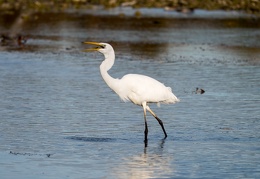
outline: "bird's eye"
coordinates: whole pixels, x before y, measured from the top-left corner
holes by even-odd
[[[105,45],[104,45],[99,46],[103,49],[107,46]]]

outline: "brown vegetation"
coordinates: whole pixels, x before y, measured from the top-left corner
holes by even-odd
[[[63,11],[69,9],[81,9],[90,8],[94,6],[103,6],[106,8],[111,8],[121,6],[130,6],[134,8],[146,7],[150,8],[154,7],[159,8],[163,8],[180,11],[187,9],[192,9],[223,10],[239,10],[244,11],[250,13],[260,13],[260,0],[137,0],[76,0],[43,0],[39,1],[31,0],[0,0],[0,9],[2,13],[11,13],[16,11],[27,10],[40,12],[59,11]]]

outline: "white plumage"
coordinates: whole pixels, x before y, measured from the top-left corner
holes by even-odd
[[[130,101],[135,104],[143,107],[144,112],[145,126],[145,142],[147,142],[148,129],[147,125],[146,114],[146,109],[157,119],[163,130],[166,139],[167,135],[162,122],[149,107],[147,103],[161,103],[168,104],[178,102],[179,100],[172,92],[171,88],[166,86],[162,83],[150,77],[144,75],[136,74],[128,74],[119,79],[112,78],[108,73],[108,70],[113,66],[115,59],[115,54],[112,46],[106,43],[88,42],[84,42],[88,44],[97,45],[97,47],[92,49],[87,49],[87,51],[92,51],[90,50],[98,51],[104,54],[105,58],[100,67],[100,71],[101,75],[106,83],[114,92],[118,94],[120,98],[124,101]]]
[[[134,74],[130,74],[123,76],[121,80],[119,80],[120,85],[119,92],[115,91],[120,97],[122,100],[127,101],[127,100],[132,102],[137,105],[141,106],[143,102],[152,103],[166,103],[164,104],[174,103],[178,101],[177,97],[173,94],[170,87],[165,87],[164,84],[163,84],[156,80],[150,77],[144,75]]]

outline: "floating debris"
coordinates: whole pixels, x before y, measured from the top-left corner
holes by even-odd
[[[198,88],[197,86],[196,91],[192,91],[196,93],[194,94],[201,94],[205,93],[205,90],[201,88]]]
[[[23,153],[10,151],[9,154],[16,155],[30,156],[47,156],[48,158],[52,155],[54,154],[39,154],[35,153],[37,154],[31,153]]]
[[[25,45],[27,41],[27,37],[26,37],[22,35],[18,35],[14,37],[9,36],[4,34],[1,35],[1,39],[0,41],[2,46],[15,46],[24,47],[24,45]]]
[[[17,45],[21,47],[23,47],[27,41],[27,37],[20,35],[18,35],[17,40]]]

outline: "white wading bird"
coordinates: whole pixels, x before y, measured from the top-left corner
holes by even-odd
[[[97,48],[87,49],[83,51],[97,51],[103,54],[105,57],[104,61],[100,64],[100,71],[101,75],[108,86],[124,101],[130,101],[135,104],[143,107],[144,114],[145,128],[144,135],[145,133],[145,142],[147,142],[148,129],[146,117],[146,110],[148,110],[155,118],[159,123],[164,133],[166,139],[167,135],[163,123],[150,108],[148,105],[150,103],[161,103],[168,104],[172,103],[179,102],[179,99],[172,93],[171,88],[166,86],[160,82],[150,77],[144,75],[136,74],[128,74],[124,76],[120,79],[116,79],[112,77],[108,74],[108,70],[112,68],[115,60],[115,54],[113,48],[110,44],[105,43],[89,42],[84,42],[85,44],[89,44],[96,45]]]

